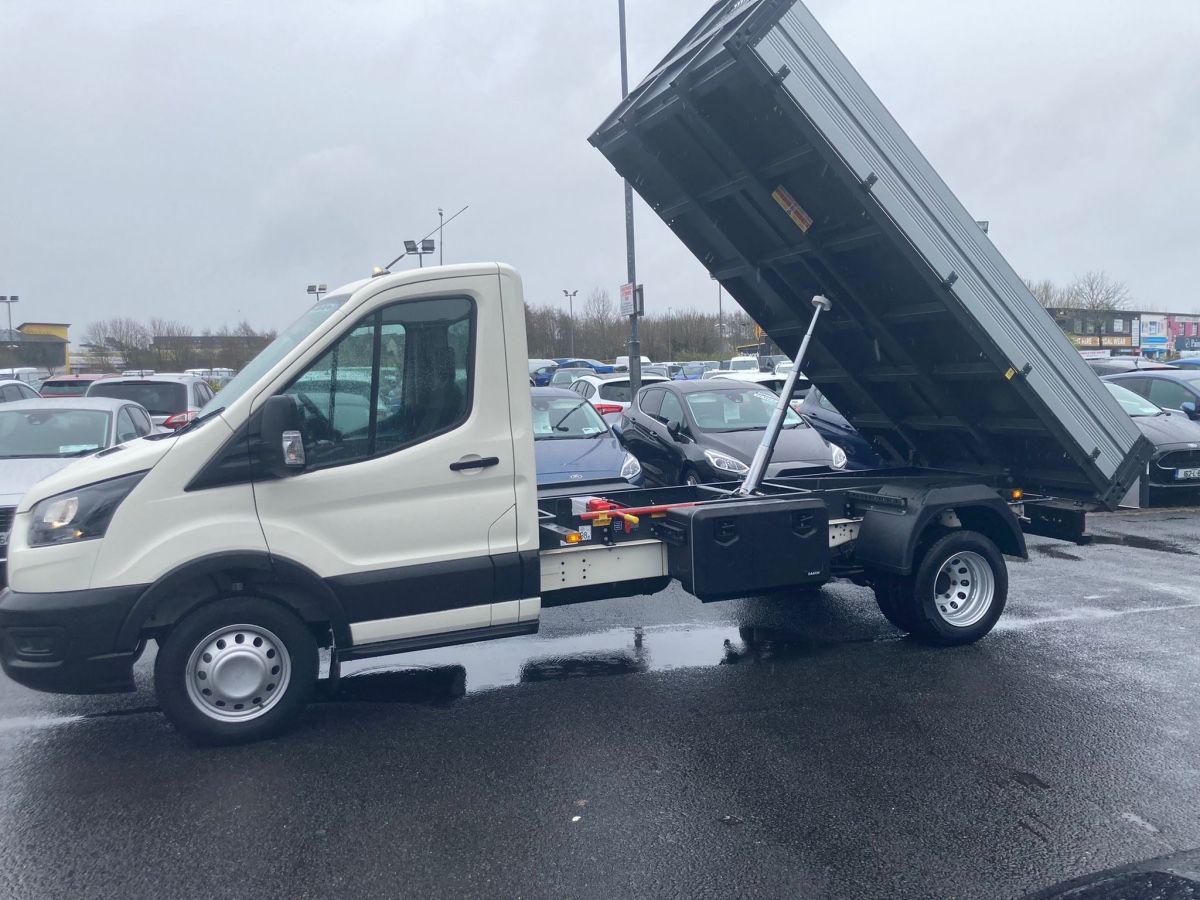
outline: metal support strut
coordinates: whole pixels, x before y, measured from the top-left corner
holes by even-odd
[[[831,309],[831,301],[820,295],[813,297],[814,313],[795,357],[793,366],[781,390],[779,399],[742,483],[733,493],[739,496],[746,496],[756,493],[760,487],[785,419],[796,382],[820,313]]]

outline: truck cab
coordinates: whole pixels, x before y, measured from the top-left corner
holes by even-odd
[[[200,738],[265,731],[281,708],[302,703],[312,688],[319,645],[389,653],[438,638],[471,639],[535,630],[539,614],[537,505],[521,282],[514,270],[494,263],[385,274],[331,293],[302,315],[181,431],[127,444],[86,459],[37,485],[18,506],[10,546],[10,590],[0,605],[4,669],[13,679],[38,689],[78,693],[133,689],[131,668],[149,638],[160,643],[157,677],[164,709]]]

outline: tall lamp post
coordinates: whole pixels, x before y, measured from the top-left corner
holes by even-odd
[[[310,284],[307,288],[307,294],[315,296],[316,302],[319,302],[322,294],[327,293],[327,284]]]
[[[673,361],[673,340],[672,336],[673,328],[673,308],[668,305],[667,329],[668,327],[668,360]]]
[[[443,209],[439,207],[438,212],[439,219],[438,234],[439,267],[444,264],[444,254],[443,229],[444,223],[443,219],[444,215]]]
[[[417,255],[420,268],[423,268],[423,259],[424,255],[432,254],[435,249],[435,241],[429,237],[420,241],[408,240],[404,241],[406,255]]]
[[[631,184],[625,179],[624,186],[627,256],[627,282],[636,295],[637,288],[632,190]],[[629,374],[631,395],[636,394],[641,385],[641,361],[638,322],[639,311],[636,305],[630,318],[629,361]],[[618,0],[621,90],[623,100],[628,94],[628,81],[626,39],[625,0]]]
[[[567,297],[569,304],[570,332],[570,350],[571,356],[573,359],[575,355],[574,332],[573,299],[579,290],[570,291],[563,289],[562,293]]]

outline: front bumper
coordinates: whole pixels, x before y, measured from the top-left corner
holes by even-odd
[[[44,593],[21,593],[6,589],[0,592],[0,664],[8,678],[27,687],[44,692],[83,694],[126,692],[134,690],[132,667],[144,648],[144,642],[132,647],[117,647],[118,637],[122,625],[143,589],[142,585],[66,592]]]

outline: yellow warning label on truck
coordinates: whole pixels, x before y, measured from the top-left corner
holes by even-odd
[[[788,215],[801,231],[807,232],[813,223],[813,219],[799,204],[783,186],[779,186],[772,192],[772,196],[779,205]]]

